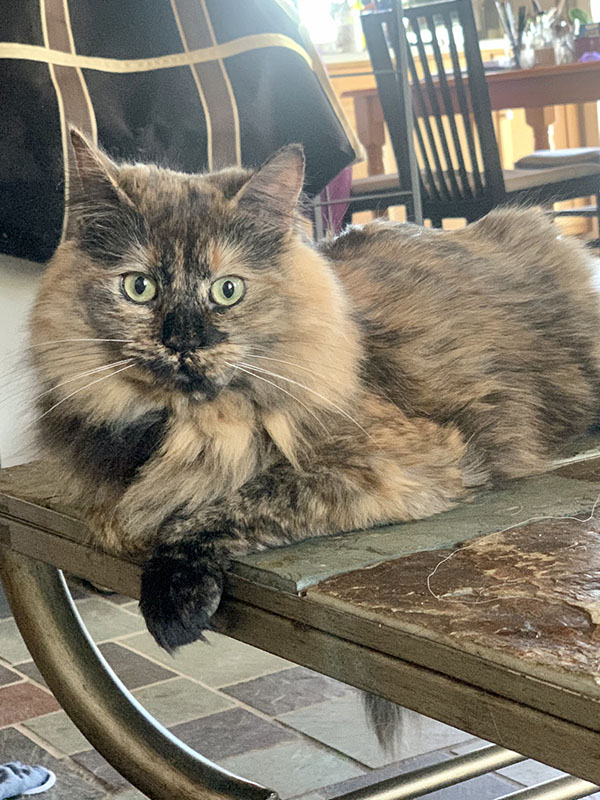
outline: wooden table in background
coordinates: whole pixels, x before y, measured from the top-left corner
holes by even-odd
[[[535,149],[549,149],[548,127],[555,121],[554,105],[581,104],[600,100],[600,61],[585,63],[578,63],[519,70],[508,70],[486,75],[492,111],[521,108],[525,109],[527,123],[533,128]],[[384,119],[376,88],[346,91],[343,96],[353,98],[357,132],[367,154],[368,175],[384,173],[382,151],[385,141]]]

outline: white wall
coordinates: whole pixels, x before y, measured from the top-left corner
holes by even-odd
[[[34,453],[31,443],[31,434],[27,427],[31,423],[32,414],[29,404],[35,393],[34,383],[27,363],[26,350],[27,335],[26,330],[28,314],[36,294],[43,269],[42,265],[0,254],[0,462],[3,468],[30,460]]]

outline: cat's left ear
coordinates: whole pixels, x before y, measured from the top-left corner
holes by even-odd
[[[305,160],[303,148],[301,144],[291,144],[281,149],[254,174],[238,193],[238,208],[269,219],[279,225],[292,226],[294,219],[294,214],[304,182]]]
[[[79,187],[74,186],[74,199],[73,204],[77,206],[77,200],[84,200],[95,205],[112,206],[116,207],[122,204],[130,206],[131,202],[118,183],[118,166],[104,153],[92,144],[75,128],[71,127],[69,131],[74,153]]]

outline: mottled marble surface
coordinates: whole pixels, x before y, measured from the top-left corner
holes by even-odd
[[[239,559],[234,563],[234,572],[257,582],[291,592],[303,590],[335,575],[366,567],[385,560],[395,559],[420,551],[445,549],[461,542],[542,516],[562,517],[591,509],[600,494],[600,476],[590,475],[588,480],[576,479],[553,473],[511,483],[504,489],[485,492],[475,496],[472,502],[463,504],[452,510],[428,519],[308,540],[292,546],[266,551]]]

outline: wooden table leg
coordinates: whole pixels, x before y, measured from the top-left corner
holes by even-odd
[[[367,168],[369,176],[384,173],[383,156],[383,147],[385,143],[385,130],[383,112],[378,98],[375,94],[366,96],[355,96],[354,103],[357,135],[367,154]]]
[[[17,625],[37,665],[57,699],[91,744],[123,775],[151,799],[204,800],[277,800],[278,796],[270,790],[235,776],[196,753],[157,722],[140,706],[116,677],[90,638],[78,615],[61,573],[53,567],[0,546],[0,572]]]
[[[385,144],[385,124],[383,112],[379,99],[377,95],[368,95],[366,96],[355,96],[354,101],[355,119],[358,138],[365,149],[367,157],[367,172],[369,176],[384,173],[383,154],[383,148]],[[388,209],[386,208],[374,213],[377,217],[389,218]]]
[[[526,108],[525,110],[526,123],[532,127],[534,135],[534,150],[545,150],[550,149],[549,136],[549,126],[553,124],[555,120],[555,111],[553,106],[548,106],[544,107]]]

